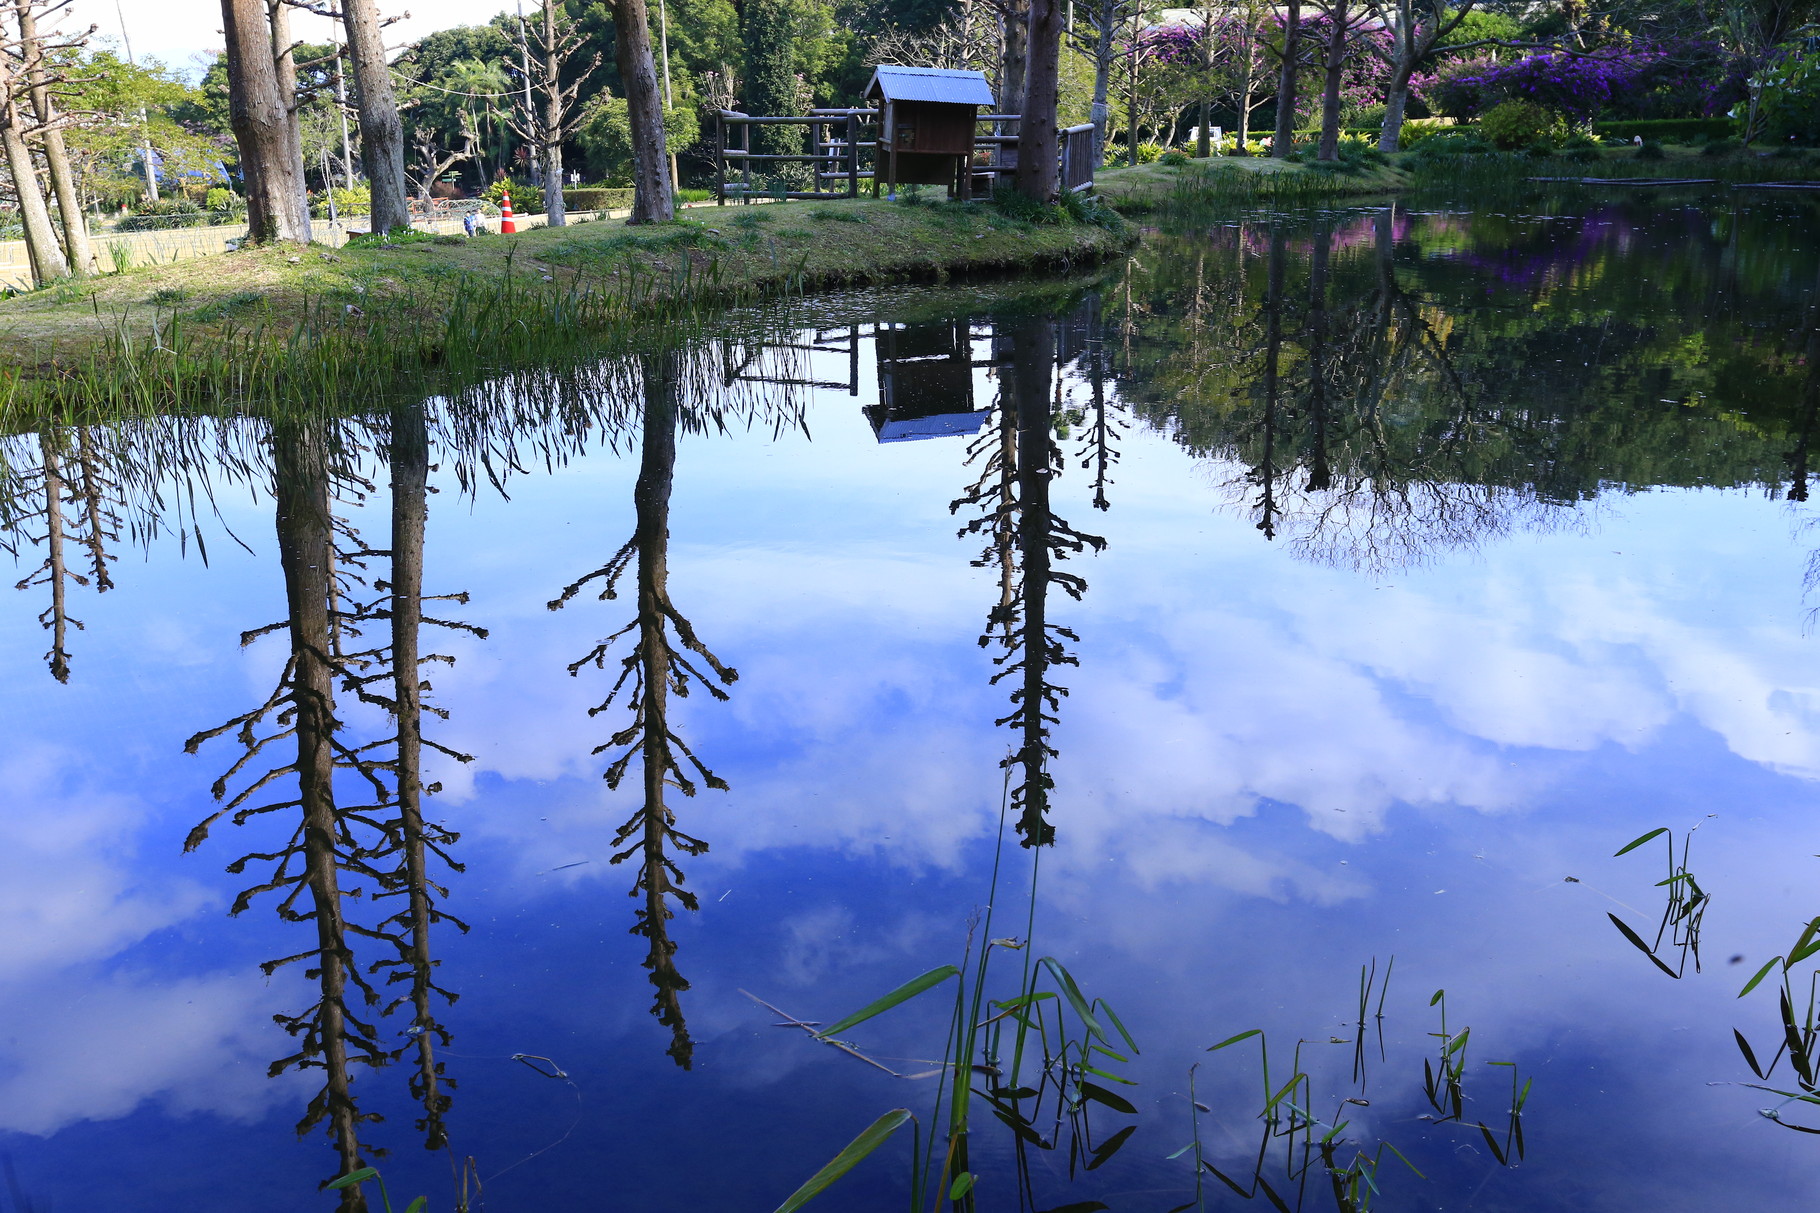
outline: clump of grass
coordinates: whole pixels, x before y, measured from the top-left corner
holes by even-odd
[[[148,297],[147,303],[157,306],[174,306],[187,301],[192,297],[193,293],[188,287],[166,287],[158,290]]]
[[[868,222],[864,214],[853,210],[840,208],[836,206],[819,206],[809,210],[807,214],[809,219],[817,221],[827,221],[853,223],[864,223]]]
[[[741,207],[731,221],[733,226],[749,230],[771,221],[775,218],[774,212],[768,207]]]
[[[266,302],[265,293],[254,290],[245,290],[233,293],[195,309],[191,314],[191,319],[205,324],[226,319],[263,308]]]

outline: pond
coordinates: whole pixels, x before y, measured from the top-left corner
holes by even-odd
[[[1123,266],[1075,280],[836,295],[730,318],[712,338],[332,416],[163,418],[7,437],[6,531],[21,579],[2,616],[7,698],[0,850],[0,1136],[9,1210],[327,1210],[345,1158],[379,1167],[396,1208],[774,1210],[869,1126],[897,1129],[810,1207],[1033,1209],[1639,1210],[1794,1207],[1820,1178],[1815,942],[1820,673],[1810,461],[1820,400],[1820,224],[1798,201],[1665,196],[1535,197],[1493,211],[1397,205],[1168,218]]]

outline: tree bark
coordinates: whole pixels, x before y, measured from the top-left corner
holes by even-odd
[[[1001,112],[1009,112],[1009,106],[1022,104],[1026,92],[1028,71],[1029,31],[1028,23],[1030,8],[1029,0],[1010,0],[1002,10],[1002,42],[999,93]]]
[[[543,49],[544,117],[542,127],[544,134],[543,161],[543,190],[547,227],[566,227],[566,206],[563,194],[563,105],[561,71],[555,14],[556,0],[544,0],[542,9]],[[614,3],[616,13],[622,4]]]
[[[62,226],[69,271],[79,277],[89,276],[94,261],[84,217],[61,128],[54,125],[55,109],[41,63],[34,0],[16,0],[22,54],[28,64],[27,77],[31,102],[42,136],[45,156]]]
[[[1109,99],[1110,75],[1114,56],[1113,51],[1114,26],[1111,3],[1106,3],[1102,8],[1095,44],[1094,62],[1095,72],[1091,119],[1094,125],[1093,146],[1093,161],[1096,168],[1104,163],[1110,115]]]
[[[1337,161],[1340,121],[1342,76],[1348,60],[1347,47],[1351,32],[1351,16],[1347,0],[1334,0],[1327,9],[1329,27],[1323,49],[1324,84],[1321,128],[1317,156],[1320,161]]]
[[[1019,134],[1019,156],[1014,178],[1017,192],[1037,201],[1050,201],[1056,196],[1059,156],[1057,112],[1061,42],[1065,0],[1030,0],[1028,25],[1026,82]]]
[[[286,106],[287,120],[284,127],[286,143],[285,155],[289,168],[305,192],[306,218],[307,214],[307,172],[298,113],[302,104],[297,94],[297,74],[290,23],[290,7],[286,0],[266,0],[271,31],[273,71]],[[332,184],[325,179],[325,188]]]
[[[633,152],[634,200],[628,223],[639,224],[668,221],[674,217],[675,207],[664,123],[664,112],[652,50],[646,0],[617,0],[613,5],[616,61],[628,106]]]
[[[379,234],[410,225],[404,165],[404,139],[374,0],[342,0],[343,19],[348,37],[348,52],[352,63],[362,147],[362,161],[371,193],[371,230]]]
[[[1300,0],[1287,0],[1285,11],[1282,55],[1278,82],[1276,122],[1271,154],[1273,158],[1286,159],[1292,152],[1295,118],[1298,59],[1300,51],[1300,37],[1301,11]]]
[[[9,99],[0,102],[0,139],[17,194],[27,247],[35,281],[39,286],[68,275],[69,268],[57,239],[31,156],[23,135],[17,106]],[[8,77],[0,72],[0,90],[6,87]]]
[[[273,55],[272,28],[265,0],[221,0],[229,75],[230,118],[239,153],[248,207],[249,238],[254,241],[292,241],[308,243],[310,228],[301,162],[291,151],[299,145],[294,134],[297,118],[290,105],[295,80],[279,82]]]
[[[1400,131],[1405,119],[1409,89],[1409,71],[1400,69],[1393,76],[1386,93],[1386,109],[1379,137],[1379,150],[1386,153],[1398,151],[1400,144]]]

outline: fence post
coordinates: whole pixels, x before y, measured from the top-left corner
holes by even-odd
[[[858,198],[859,134],[859,122],[857,114],[849,113],[846,119],[847,162],[848,198]]]
[[[716,196],[717,206],[724,206],[726,202],[725,188],[726,184],[726,162],[725,153],[727,145],[727,121],[723,110],[717,115],[716,126],[715,167],[716,171]]]

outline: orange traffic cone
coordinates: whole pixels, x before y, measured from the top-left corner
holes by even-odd
[[[509,193],[505,193],[502,198],[501,234],[515,234],[517,230],[511,200]]]

